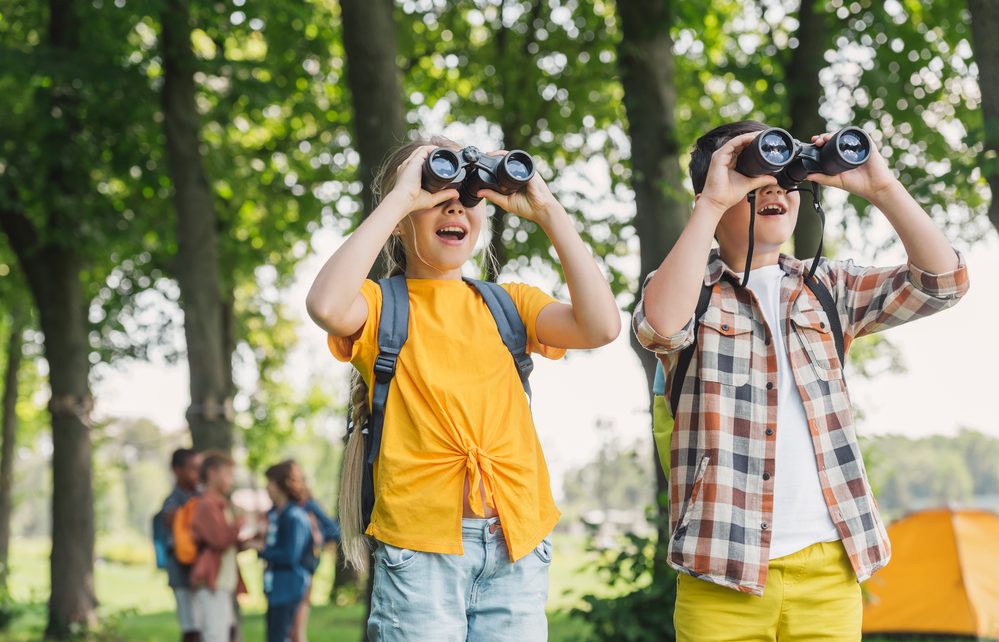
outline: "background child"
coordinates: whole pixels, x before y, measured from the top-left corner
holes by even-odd
[[[267,562],[263,585],[268,602],[267,619],[267,642],[285,642],[289,639],[295,615],[311,580],[311,571],[304,566],[305,557],[312,545],[312,529],[308,515],[301,505],[306,499],[305,489],[294,475],[295,462],[288,460],[270,467],[266,472],[268,494],[274,506],[268,513],[269,526],[264,544],[259,547],[259,556]]]
[[[198,556],[191,570],[191,584],[195,591],[195,605],[202,642],[228,642],[236,621],[234,604],[236,595],[246,591],[237,563],[237,553],[239,549],[239,533],[244,519],[234,517],[229,497],[233,488],[234,461],[227,454],[220,452],[208,452],[203,455],[200,475],[203,491],[192,516],[191,526],[196,540],[200,544]]]
[[[172,529],[174,517],[178,509],[197,494],[200,474],[200,456],[194,450],[183,448],[175,450],[171,459],[171,468],[175,478],[175,486],[163,503],[161,515],[168,534],[168,538],[172,543]],[[182,636],[182,642],[198,642],[199,636],[194,614],[193,596],[190,585],[190,567],[180,564],[177,559],[172,544],[168,547],[167,564],[168,583],[174,594],[177,607],[177,616]]]
[[[389,393],[382,442],[375,469],[375,506],[366,534],[376,539],[374,585],[368,630],[369,640],[494,639],[497,634],[527,642],[547,639],[545,608],[550,547],[547,537],[559,516],[551,495],[548,473],[522,384],[492,316],[475,290],[461,280],[462,268],[472,255],[487,216],[484,202],[465,208],[454,189],[429,194],[421,188],[421,165],[436,145],[458,148],[452,141],[437,139],[405,145],[390,156],[377,183],[380,203],[322,268],[307,298],[310,316],[328,333],[333,355],[354,365],[363,383],[355,389],[355,426],[362,426],[369,405],[381,301],[380,287],[365,278],[383,246],[392,272],[406,275],[410,306],[409,332]],[[620,316],[610,289],[571,220],[537,174],[522,191],[506,197],[484,189],[479,194],[505,210],[534,222],[546,232],[561,260],[573,304],[560,304],[539,289],[520,284],[505,284],[528,333],[528,351],[559,359],[567,348],[593,348],[610,342],[620,331]],[[364,465],[360,429],[351,434],[341,494],[340,518],[347,555],[356,564],[366,556],[360,538],[360,473]]]
[[[324,544],[341,541],[341,530],[338,521],[332,518],[324,511],[310,491],[303,472],[297,462],[291,461],[291,470],[290,474],[292,483],[302,489],[305,500],[301,505],[305,510],[309,517],[312,529],[313,543],[317,552],[321,551]],[[299,606],[296,611],[290,637],[293,642],[307,642],[307,634],[309,614],[311,609],[311,602],[312,582],[310,581],[307,585]],[[320,563],[317,556],[310,564],[306,565],[306,569],[312,576]]]
[[[696,196],[694,211],[678,242],[646,285],[634,322],[640,343],[659,354],[667,373],[667,393],[682,385],[671,444],[671,528],[669,563],[681,572],[674,618],[678,640],[731,640],[735,630],[743,640],[860,640],[862,605],[858,582],[888,563],[891,549],[866,477],[831,321],[803,277],[809,265],[780,253],[797,221],[799,197],[777,186],[773,176],[748,178],[733,170],[739,153],[766,125],[747,121],[719,127],[697,141],[689,166]],[[968,289],[967,273],[962,260],[874,149],[867,164],[836,176],[812,175],[807,179],[846,190],[871,202],[892,223],[908,254],[909,264],[886,268],[864,268],[847,261],[822,261],[815,275],[833,296],[847,348],[852,339],[919,318],[953,305]],[[756,247],[747,288],[739,287],[749,243],[747,193],[756,190]],[[679,354],[696,340],[696,347],[683,381],[672,380]],[[693,316],[703,287],[711,287],[710,303],[696,327]],[[818,146],[829,140],[829,134],[812,138]],[[711,250],[713,236],[720,249]]]

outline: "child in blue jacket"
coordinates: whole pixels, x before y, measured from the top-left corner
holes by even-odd
[[[307,562],[312,558],[313,537],[310,519],[302,504],[305,499],[305,490],[295,474],[296,463],[289,460],[270,467],[266,472],[268,493],[274,505],[268,513],[269,526],[265,542],[259,552],[260,557],[267,562],[264,578],[264,589],[268,600],[267,621],[267,642],[287,642],[297,610],[310,584],[312,570]]]

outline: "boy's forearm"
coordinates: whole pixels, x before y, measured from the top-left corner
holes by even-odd
[[[662,336],[670,336],[682,331],[694,314],[702,285],[716,227],[723,213],[701,200],[696,204],[692,214],[680,237],[653,276],[646,285],[643,294],[645,318],[655,331]]]
[[[560,205],[556,205],[549,214],[540,221],[559,258],[570,293],[572,313],[578,327],[594,345],[604,345],[618,336],[621,329],[620,315],[612,292],[589,249],[580,237],[570,217]]]
[[[888,188],[880,192],[870,199],[871,203],[883,213],[897,233],[905,248],[910,263],[921,270],[933,274],[943,274],[958,269],[959,260],[949,241],[928,215],[901,184],[896,181]]]

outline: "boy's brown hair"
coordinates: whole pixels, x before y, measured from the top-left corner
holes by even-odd
[[[715,128],[703,135],[696,141],[692,150],[689,170],[695,195],[703,191],[712,156],[715,151],[733,138],[747,133],[763,131],[769,127],[765,124],[751,119],[732,123],[728,123]]]
[[[235,467],[235,462],[229,454],[222,451],[207,451],[203,453],[200,472],[200,478],[202,483],[206,483],[209,471],[215,471],[227,467]]]

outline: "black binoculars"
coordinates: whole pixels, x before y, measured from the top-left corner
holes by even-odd
[[[422,189],[432,193],[448,188],[456,188],[459,193],[459,201],[466,207],[473,207],[483,200],[476,195],[480,189],[489,189],[505,195],[512,194],[523,188],[535,174],[535,165],[531,155],[521,150],[513,150],[502,156],[490,156],[482,153],[476,147],[470,146],[457,151],[442,147],[435,148],[425,160],[422,170]]]
[[[868,135],[858,127],[848,126],[838,131],[821,147],[811,144],[804,144],[792,137],[786,130],[779,128],[769,128],[763,131],[746,147],[739,154],[736,164],[736,170],[746,176],[775,175],[779,185],[785,189],[794,188],[812,173],[835,175],[863,165],[871,157],[872,143]]]

